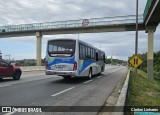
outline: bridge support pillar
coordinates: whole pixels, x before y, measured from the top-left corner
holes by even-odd
[[[154,54],[153,56],[154,52],[154,33],[156,29],[152,27],[153,28],[148,28],[146,32],[148,33],[148,45],[147,60],[147,74],[148,80],[149,82],[153,81],[153,68]]]
[[[36,66],[41,66],[41,51],[42,47],[41,49],[42,45],[42,36],[40,32],[36,32],[37,42],[36,56]]]

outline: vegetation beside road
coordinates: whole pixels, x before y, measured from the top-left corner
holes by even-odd
[[[127,101],[126,105],[129,106],[159,106],[160,104],[160,82],[155,80],[154,79],[152,83],[148,82],[147,77],[147,76],[146,72],[142,71],[143,70],[138,70],[138,75],[136,78],[134,74],[134,69],[131,69],[129,84],[128,89]]]
[[[154,54],[154,79],[160,82],[160,51],[156,52]],[[144,70],[142,71],[147,72],[147,53],[142,53],[144,54],[139,54],[139,56],[143,61],[142,65],[138,68],[142,70]]]
[[[34,59],[25,59],[21,60],[16,60],[12,61],[6,60],[8,62],[12,63],[13,65],[16,64],[19,66],[36,66],[36,60]],[[43,59],[41,60],[42,66],[45,66],[45,59]]]
[[[109,59],[106,59],[105,63],[107,64],[118,65],[116,64],[123,65],[127,65],[127,62],[123,60],[115,59],[107,58]]]

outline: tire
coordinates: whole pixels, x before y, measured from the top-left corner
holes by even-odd
[[[98,74],[101,75],[103,71],[103,65],[101,68],[101,72]]]
[[[92,69],[90,67],[88,78],[89,80],[92,79]]]
[[[104,71],[104,67],[102,65],[101,70],[102,73]]]
[[[13,76],[14,81],[15,80],[19,80],[21,75],[21,71],[15,71],[14,75]]]
[[[66,80],[70,80],[71,78],[71,76],[61,76]]]

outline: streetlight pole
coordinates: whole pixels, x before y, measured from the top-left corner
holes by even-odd
[[[113,56],[112,58],[113,54],[113,50],[112,52],[111,59],[111,66],[113,63]]]
[[[135,55],[137,55],[138,49],[138,0],[136,0],[136,30],[135,43]],[[135,76],[137,76],[137,67],[135,71]]]

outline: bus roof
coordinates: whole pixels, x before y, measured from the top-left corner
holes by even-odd
[[[81,40],[79,40],[80,42],[93,48],[104,53],[106,53],[104,51],[88,43]]]
[[[57,38],[55,39],[51,39],[47,41],[58,40],[76,40],[77,41],[78,40],[80,42],[93,48],[104,53],[106,53],[104,51],[88,43],[78,39],[78,38],[73,39],[75,38]]]
[[[55,39],[51,39],[47,41],[58,40],[76,40],[78,39],[68,38],[57,38]]]

